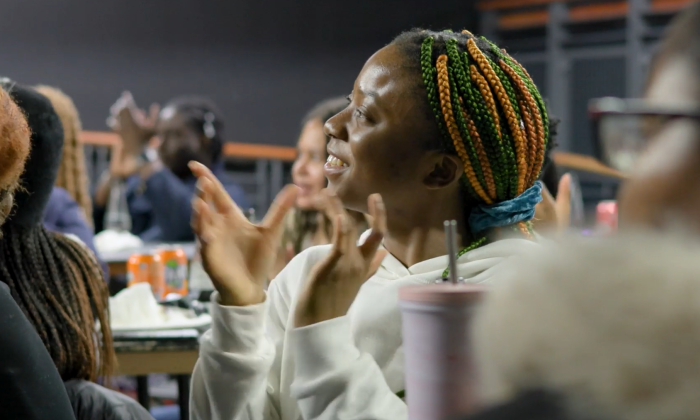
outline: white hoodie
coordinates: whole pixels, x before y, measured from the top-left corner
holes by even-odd
[[[245,307],[226,307],[217,304],[218,295],[213,296],[212,315],[212,329],[202,336],[199,358],[192,379],[191,414],[192,420],[290,420],[345,419],[398,420],[408,418],[405,402],[395,394],[404,390],[404,371],[398,289],[406,285],[431,283],[440,278],[448,263],[447,255],[431,259],[407,268],[389,253],[380,268],[362,287],[347,315],[302,328],[293,328],[293,314],[297,299],[311,268],[328,253],[330,245],[309,248],[293,259],[271,284],[264,303]],[[472,283],[486,282],[504,259],[536,245],[523,239],[504,239],[466,253],[458,261],[458,274]]]

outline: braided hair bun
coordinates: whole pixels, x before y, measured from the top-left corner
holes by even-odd
[[[548,117],[544,102],[527,71],[507,53],[483,37],[479,38],[466,31],[455,33],[450,31],[438,32],[416,29],[397,36],[393,42],[406,57],[407,66],[420,74],[422,81],[422,91],[430,112],[434,117],[442,141],[441,148],[460,157],[464,168],[463,189],[479,205],[489,206],[515,199],[536,184],[541,171],[550,134]],[[516,227],[530,238],[532,234],[529,222],[519,221]]]

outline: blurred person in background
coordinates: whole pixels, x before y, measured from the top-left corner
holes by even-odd
[[[398,291],[404,285],[434,283],[449,273],[444,220],[458,221],[457,275],[471,283],[489,282],[507,259],[537,245],[530,222],[542,195],[539,177],[549,136],[547,111],[538,91],[523,67],[491,42],[466,32],[435,32],[417,29],[402,34],[368,59],[358,76],[348,106],[325,123],[330,158],[323,168],[329,181],[328,210],[334,223],[332,245],[310,247],[291,261],[265,291],[264,286],[278,250],[285,213],[295,204],[298,188],[291,186],[281,192],[260,226],[249,223],[205,165],[192,163],[202,194],[194,199],[194,227],[200,240],[203,265],[217,290],[211,301],[212,329],[201,337],[200,355],[192,377],[191,418],[305,420],[342,418],[405,419],[404,374]],[[372,215],[371,230],[360,246],[353,220],[343,207]]]
[[[299,188],[294,209],[286,216],[280,251],[278,255],[278,260],[273,279],[295,255],[312,246],[330,243],[332,232],[332,223],[323,210],[324,196],[321,192],[327,185],[324,169],[328,156],[326,148],[329,138],[322,129],[326,121],[347,107],[349,100],[345,97],[337,97],[320,102],[309,111],[302,121],[302,130],[297,145],[297,156],[292,168],[292,182]],[[363,233],[369,226],[363,214],[358,212],[351,212],[359,233]]]
[[[83,145],[79,138],[82,128],[78,112],[71,98],[58,89],[47,86],[37,86],[36,90],[49,99],[56,113],[60,118],[64,136],[62,158],[55,184],[46,206],[43,221],[44,226],[49,230],[65,234],[72,234],[76,236],[92,250],[99,258],[94,245],[94,232],[92,228],[92,202],[90,198]],[[107,265],[102,263],[103,272],[108,273]]]
[[[474,358],[479,380],[478,387],[485,409],[470,420],[538,420],[547,419],[592,420],[682,420],[696,418],[700,407],[697,391],[700,386],[700,287],[697,257],[700,253],[698,239],[648,233],[623,232],[616,236],[603,238],[573,238],[546,245],[512,261],[510,270],[504,270],[477,312],[473,327]]]
[[[662,228],[675,227],[683,229],[691,228],[700,231],[700,185],[697,181],[700,176],[700,4],[693,4],[687,11],[678,16],[672,25],[652,66],[645,96],[645,104],[651,108],[651,114],[637,116],[643,124],[644,130],[638,141],[644,144],[646,150],[636,163],[628,181],[623,184],[619,195],[620,227],[651,226]]]
[[[17,304],[39,334],[61,377],[78,420],[147,420],[152,418],[136,401],[96,384],[98,378],[108,378],[112,373],[115,360],[110,323],[107,287],[94,254],[79,241],[67,235],[48,231],[42,224],[44,209],[53,189],[60,164],[64,138],[60,120],[48,99],[31,88],[14,85],[8,91],[12,98],[25,114],[31,134],[31,153],[20,180],[22,189],[15,193],[15,209],[2,228],[0,243],[0,257],[2,261],[0,281],[8,286]]]
[[[196,180],[187,165],[190,160],[200,160],[222,179],[228,193],[240,207],[247,210],[249,205],[242,188],[225,174],[222,152],[225,138],[223,117],[214,103],[203,97],[189,96],[177,98],[169,102],[160,112],[158,106],[152,106],[148,114],[137,107],[130,93],[125,93],[113,107],[111,121],[112,128],[120,135],[122,142],[121,151],[114,156],[115,161],[99,182],[95,194],[96,217],[102,217],[109,198],[111,186],[115,180],[126,180],[126,198],[131,219],[132,232],[146,242],[174,242],[195,240],[190,226],[191,212],[191,201],[194,195]],[[156,142],[151,141],[156,135]]]
[[[34,328],[15,301],[7,284],[0,282],[0,412],[5,420],[41,420],[49,418],[59,420],[71,420],[75,419],[65,388],[52,359]],[[3,78],[0,82],[0,228],[4,223],[12,210],[15,192],[19,185],[19,180],[30,150],[30,132],[24,115],[4,89],[4,85],[11,86],[11,82]],[[0,262],[4,267],[5,263],[4,257]]]

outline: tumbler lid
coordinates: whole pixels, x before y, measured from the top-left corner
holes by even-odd
[[[402,301],[422,303],[441,304],[466,304],[479,302],[488,288],[484,285],[463,283],[454,284],[447,282],[438,284],[418,285],[407,286],[399,289],[399,299]]]

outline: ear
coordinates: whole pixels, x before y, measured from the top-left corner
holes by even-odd
[[[430,189],[437,189],[446,187],[458,181],[463,173],[463,166],[460,159],[458,157],[444,154],[436,155],[431,164],[431,168],[429,172],[425,177],[423,181],[424,185]]]

